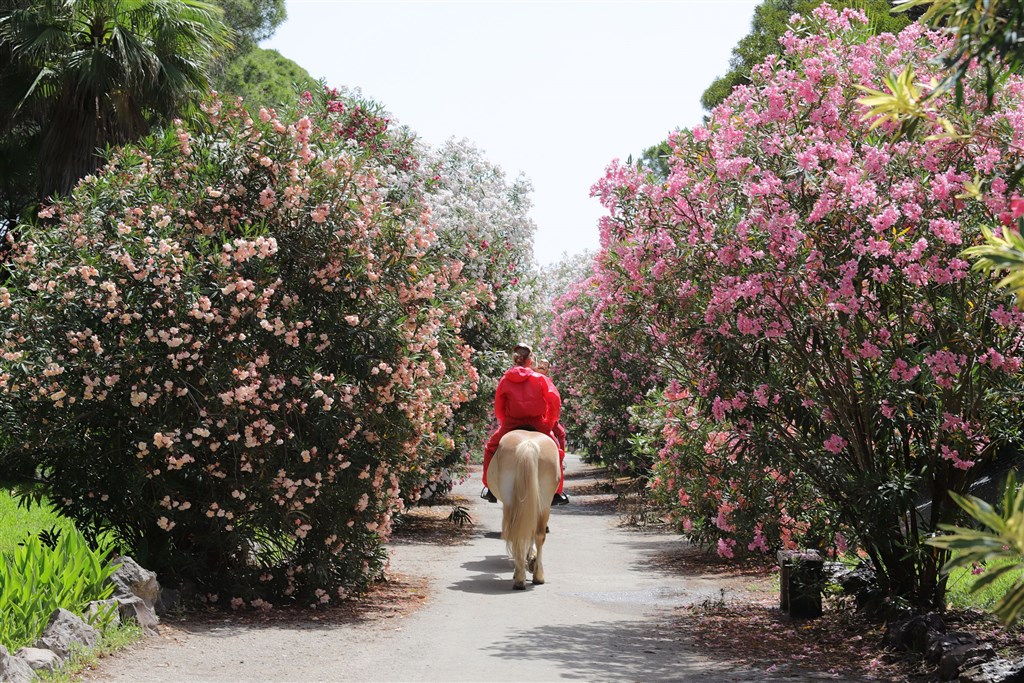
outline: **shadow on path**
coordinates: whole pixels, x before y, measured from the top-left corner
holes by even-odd
[[[754,669],[738,670],[728,664],[714,665],[685,647],[682,641],[686,634],[675,633],[671,627],[649,621],[605,621],[581,625],[550,625],[512,634],[506,639],[487,648],[495,656],[507,659],[547,660],[560,669],[559,679],[567,680],[712,682],[734,682],[819,680],[816,676],[782,670],[768,671],[774,662],[759,663]]]
[[[574,495],[571,489],[567,487],[566,492],[570,497],[570,504],[556,507],[552,509],[552,518],[562,515],[585,515],[596,516],[600,515],[615,518],[616,514],[616,502],[614,497],[605,495],[597,496],[584,496]]]
[[[480,560],[469,561],[462,564],[461,568],[477,573],[457,581],[448,586],[448,590],[475,594],[498,595],[512,594],[512,580],[513,566],[511,561],[505,554],[500,555],[490,555]],[[532,590],[533,585],[527,580],[527,590]]]
[[[481,573],[497,574],[511,571],[513,565],[511,560],[504,554],[502,555],[491,555],[487,556],[483,559],[470,561],[463,563],[461,567],[470,571]]]

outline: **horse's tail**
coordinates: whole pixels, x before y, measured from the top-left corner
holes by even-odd
[[[505,539],[508,552],[513,558],[526,558],[534,542],[541,507],[538,478],[538,458],[541,450],[533,439],[527,439],[518,445],[515,452],[516,470],[512,500],[505,503],[502,527],[502,535]]]

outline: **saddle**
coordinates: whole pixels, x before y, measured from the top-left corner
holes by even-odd
[[[542,431],[531,425],[523,425],[514,427],[511,431],[518,430],[542,433]]]

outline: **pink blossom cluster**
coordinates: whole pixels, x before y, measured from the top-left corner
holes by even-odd
[[[660,427],[661,446],[650,474],[649,494],[654,502],[668,510],[670,520],[691,539],[714,549],[725,558],[740,554],[767,554],[778,548],[794,549],[802,542],[808,529],[827,521],[818,497],[804,476],[761,463],[745,449],[742,436],[702,416],[692,395],[675,384],[644,404],[648,420],[641,427]]]
[[[629,439],[633,431],[630,408],[641,402],[649,391],[658,385],[660,375],[643,354],[637,353],[626,336],[618,337],[613,332],[622,320],[607,317],[611,312],[600,279],[589,277],[571,285],[552,304],[554,315],[547,340],[555,374],[563,393],[563,422],[575,445],[590,461],[607,465],[623,472],[646,472],[653,462],[653,451],[630,448]]]

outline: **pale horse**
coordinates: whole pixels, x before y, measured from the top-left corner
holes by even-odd
[[[542,550],[546,537],[552,499],[560,480],[558,447],[548,434],[525,430],[514,430],[503,436],[487,470],[487,479],[490,490],[502,503],[502,537],[514,562],[513,589],[524,590],[526,570],[531,571],[533,584],[543,584],[545,580],[542,562]]]

